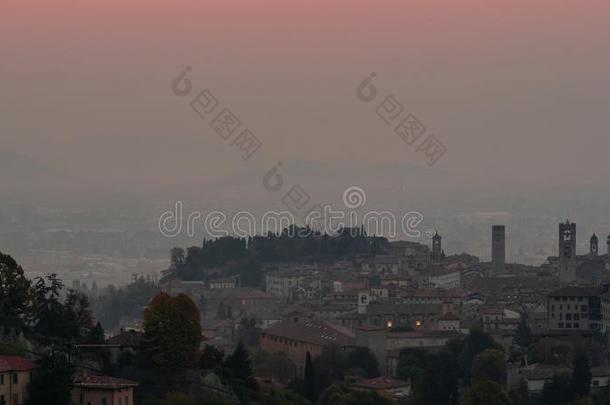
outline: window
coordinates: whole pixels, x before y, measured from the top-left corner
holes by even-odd
[[[575,313],[573,317],[574,320],[578,320],[580,319],[580,315],[577,313]]]
[[[4,374],[0,374],[0,385],[4,385]]]
[[[18,384],[18,375],[17,373],[13,373],[13,384]]]
[[[592,383],[593,386],[599,386],[599,381],[597,380],[593,380]]]
[[[575,323],[573,324],[574,328],[579,329],[579,323]]]
[[[118,405],[123,405],[123,399],[124,398],[120,397],[119,396]]]
[[[572,324],[570,323],[566,323],[566,328],[572,328]]]
[[[572,320],[572,315],[571,313],[567,313],[565,319],[568,320]]]
[[[558,328],[563,328],[564,327],[564,323],[563,322],[559,322],[561,323],[558,323]]]
[[[105,397],[101,399],[101,405],[108,405],[107,401],[107,397],[106,399]]]

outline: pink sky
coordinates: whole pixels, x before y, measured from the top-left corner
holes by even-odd
[[[0,8],[0,107],[0,150],[16,150],[51,166],[94,179],[121,179],[128,182],[150,182],[161,177],[166,181],[193,176],[214,178],[228,161],[234,162],[225,172],[238,172],[247,167],[169,91],[169,81],[186,65],[192,66],[195,86],[210,87],[263,140],[265,147],[256,166],[267,167],[279,159],[298,159],[345,164],[423,164],[422,160],[379,121],[372,109],[355,98],[354,88],[370,71],[378,72],[380,91],[394,95],[448,146],[448,153],[437,166],[440,170],[482,181],[491,179],[519,183],[608,182],[610,140],[607,116],[610,109],[610,3],[606,1],[317,1],[168,1],[41,1],[4,0]],[[172,151],[157,145],[156,140],[167,137],[184,146]],[[151,140],[137,157],[133,137]],[[170,169],[157,165],[164,156],[175,162]]]

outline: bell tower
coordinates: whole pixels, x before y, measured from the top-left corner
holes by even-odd
[[[438,231],[436,231],[432,238],[432,251],[431,255],[432,261],[433,264],[437,264],[440,263],[442,254],[442,240],[441,235],[438,234]]]
[[[570,223],[568,219],[565,223],[559,223],[559,259],[558,268],[560,281],[567,282],[573,281],[576,277],[575,271],[576,267],[576,223]]]
[[[594,234],[593,234],[590,239],[590,255],[593,256],[598,256],[598,239],[596,235]]]

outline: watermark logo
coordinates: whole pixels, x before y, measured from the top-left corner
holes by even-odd
[[[395,134],[406,144],[410,147],[416,145],[415,151],[423,153],[426,159],[426,163],[431,166],[438,162],[445,154],[447,150],[446,146],[435,136],[431,134],[423,137],[426,132],[426,128],[423,123],[412,114],[405,111],[405,107],[395,96],[390,94],[385,97],[374,109],[375,113],[385,125],[391,125]],[[378,94],[378,89],[372,81],[378,76],[373,72],[362,81],[356,88],[356,96],[358,100],[364,103],[369,103],[375,100]]]
[[[343,196],[343,203],[347,208],[352,209],[356,209],[361,207],[366,204],[366,194],[364,190],[360,187],[356,186],[350,186],[344,191]]]

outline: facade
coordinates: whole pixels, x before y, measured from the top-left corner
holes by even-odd
[[[133,389],[137,386],[137,382],[106,376],[100,376],[87,373],[83,373],[72,382],[70,395],[71,399],[71,404],[76,405],[134,405],[134,400]]]
[[[602,321],[601,290],[595,287],[587,287],[567,286],[551,292],[547,297],[547,319],[548,329],[555,330],[583,330],[594,331],[600,329]]]
[[[239,276],[234,277],[218,278],[209,280],[207,287],[210,289],[230,289],[239,287]]]
[[[495,274],[503,273],[505,270],[505,225],[492,225],[492,272]]]
[[[442,268],[434,268],[430,269],[425,278],[425,282],[428,286],[433,288],[452,289],[459,288],[461,285],[461,269],[453,269],[453,270]]]
[[[30,360],[17,356],[0,356],[0,404],[21,405],[26,401],[28,393],[27,388],[32,378],[33,372],[39,367]]]
[[[272,272],[266,275],[266,292],[280,298],[287,299],[291,298],[308,299],[319,297],[322,289],[322,282],[318,273],[314,271],[303,269],[291,269]]]
[[[398,256],[390,255],[380,255],[364,260],[362,263],[362,269],[364,272],[381,273],[385,273],[398,274],[402,266],[401,260]]]
[[[289,298],[302,280],[303,280],[303,276],[301,272],[295,271],[277,271],[266,274],[266,292],[280,298]]]

